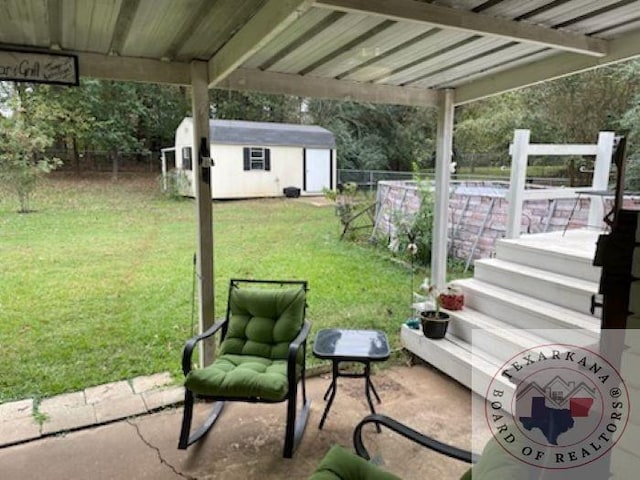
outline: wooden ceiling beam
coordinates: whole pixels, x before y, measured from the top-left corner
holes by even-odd
[[[607,41],[596,38],[502,18],[411,0],[316,0],[314,6],[338,11],[374,15],[397,21],[418,23],[448,29],[453,29],[479,35],[499,37],[509,41],[534,44],[590,56],[601,57],[607,54]]]
[[[189,63],[168,62],[151,59],[87,53],[67,52],[71,53],[77,53],[80,76],[111,80],[132,81],[139,82],[182,85],[191,85]]]
[[[468,84],[457,87],[454,102],[458,105],[512,90],[577,73],[605,65],[628,60],[640,56],[640,30],[610,41],[609,54],[601,58],[586,57],[572,53],[563,53],[532,63],[499,72]]]
[[[115,26],[114,31],[109,49],[110,54],[115,55],[120,55],[123,47],[125,43],[141,0],[129,0],[121,4]]]
[[[256,52],[263,47],[308,10],[313,5],[313,0],[267,0],[264,5],[208,62],[209,88],[215,87]]]
[[[263,93],[284,94],[307,97],[336,99],[362,102],[416,106],[437,106],[437,94],[433,90],[364,83],[307,76],[269,72],[253,69],[239,68],[217,84],[216,88],[245,91],[254,91]]]

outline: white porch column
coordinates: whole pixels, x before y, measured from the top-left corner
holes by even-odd
[[[598,136],[597,151],[595,161],[592,185],[592,189],[598,191],[608,190],[610,169],[613,151],[613,147],[615,134],[611,131],[601,131]],[[592,196],[590,200],[590,205],[587,225],[590,227],[601,227],[603,224],[604,212],[604,208],[601,197]]]
[[[505,237],[509,239],[515,239],[519,238],[521,232],[522,214],[528,157],[528,150],[530,139],[530,130],[518,129],[514,131],[514,139],[511,148],[512,161],[511,163],[510,186],[508,196],[508,205],[506,231]]]
[[[193,61],[190,66],[192,93],[192,110],[194,130],[193,145],[193,166],[197,215],[198,240],[197,245],[197,260],[199,329],[201,333],[208,329],[214,322],[213,228],[212,217],[211,171],[209,163],[203,162],[203,156],[209,157],[210,140],[209,135],[209,116],[208,77],[207,62],[199,61]],[[200,343],[200,366],[206,366],[214,360],[215,344],[213,338]],[[200,148],[204,145],[205,149]]]
[[[438,92],[438,117],[436,147],[435,184],[435,203],[431,260],[431,284],[442,289],[446,283],[447,261],[448,214],[450,179],[450,167],[453,145],[454,99],[454,89],[445,89]]]

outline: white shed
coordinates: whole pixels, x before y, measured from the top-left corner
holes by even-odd
[[[210,120],[210,155],[214,165],[211,171],[211,182],[212,198],[221,199],[283,196],[287,187],[300,188],[300,195],[318,195],[324,188],[335,189],[337,171],[335,152],[335,138],[332,132],[319,126],[230,120]],[[193,124],[192,118],[186,117],[177,127],[175,139],[175,157],[176,169],[183,172],[189,181],[188,191],[181,192],[188,196],[194,196],[193,181],[193,167],[198,163],[193,157]]]

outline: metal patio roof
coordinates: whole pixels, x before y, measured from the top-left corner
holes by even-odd
[[[436,105],[435,90],[455,88],[454,103],[460,104],[515,88],[640,55],[640,0],[440,0],[428,1],[406,0],[0,0],[0,48],[23,48],[41,51],[60,51],[78,54],[80,75],[105,78],[190,85],[189,63],[194,60],[208,61],[209,87],[416,105]]]

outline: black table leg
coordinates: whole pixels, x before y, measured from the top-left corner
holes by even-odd
[[[365,385],[365,392],[368,403],[372,414],[376,413],[370,393],[373,388],[376,397],[380,402],[380,400],[370,380],[370,364],[367,362],[364,369]],[[379,434],[381,431],[379,424],[376,423],[376,429]]]
[[[319,425],[319,429],[322,429],[326,420],[326,418],[331,407],[336,394],[337,386],[337,378],[339,375],[338,365],[339,361],[332,361],[332,380],[330,385],[325,395],[325,401],[329,392],[330,394],[329,399],[326,406],[324,411]]]
[[[381,400],[373,384],[370,379],[371,378],[367,378],[367,380],[372,391],[373,391],[374,395],[379,403],[381,403]]]
[[[334,381],[332,380],[323,397],[324,401],[326,401],[332,391],[334,385]]]

